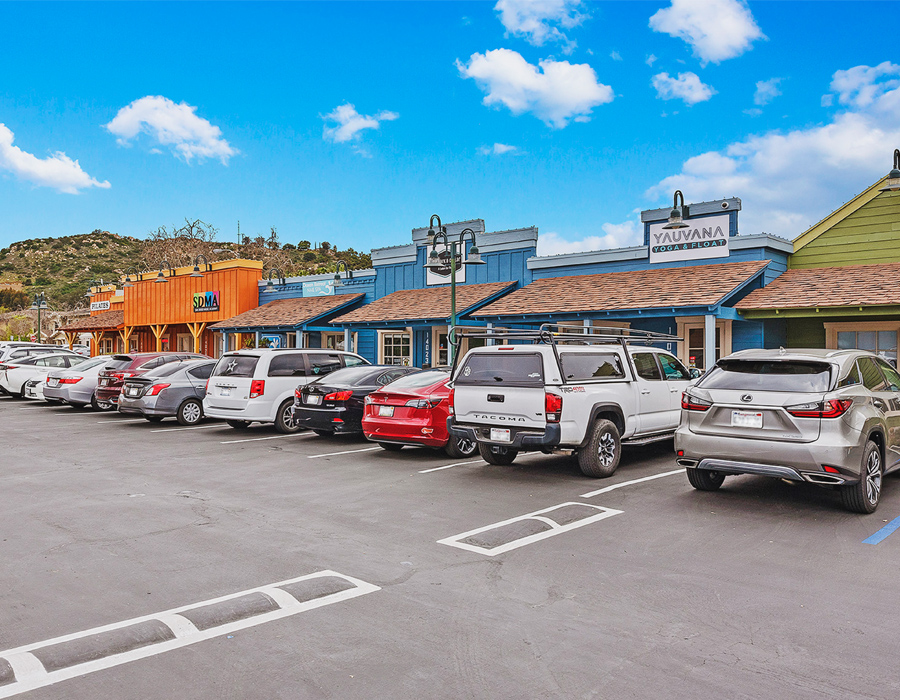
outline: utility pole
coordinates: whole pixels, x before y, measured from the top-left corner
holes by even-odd
[[[237,224],[237,239],[238,245],[240,245],[242,241],[240,231],[240,222],[238,219]]]

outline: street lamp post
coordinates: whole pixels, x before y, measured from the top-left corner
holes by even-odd
[[[41,320],[41,311],[49,308],[48,304],[47,304],[44,291],[37,294],[35,294],[30,310],[37,310],[37,342],[42,343]]]
[[[893,168],[890,172],[887,177],[886,185],[879,190],[885,192],[900,190],[900,149],[895,149],[893,159]]]
[[[353,275],[352,271],[344,260],[338,260],[336,267],[336,271],[333,279],[334,281],[334,287],[338,287],[343,284],[343,280],[341,277],[341,267],[343,267],[343,271],[347,273],[347,279],[353,279]]]
[[[431,221],[428,237],[428,242],[431,246],[429,258],[424,267],[428,269],[439,269],[445,266],[441,259],[449,253],[450,265],[451,315],[451,329],[458,324],[456,305],[456,285],[457,257],[463,250],[466,236],[471,234],[472,244],[466,259],[461,262],[466,265],[478,265],[485,264],[477,247],[475,231],[470,228],[463,229],[459,234],[458,240],[451,240],[437,215],[433,215]],[[454,360],[455,348],[448,332],[448,361],[451,365]],[[442,239],[444,247],[440,255],[437,250],[437,245]],[[436,218],[438,222],[438,232],[431,228]]]
[[[267,282],[263,293],[270,293],[275,291],[274,284],[272,280],[273,274],[276,274],[280,285],[285,285],[286,281],[283,272],[277,268],[271,268],[267,274]]]

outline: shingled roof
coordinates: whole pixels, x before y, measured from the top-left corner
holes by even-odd
[[[228,319],[212,324],[209,328],[216,329],[279,327],[300,325],[360,299],[364,294],[342,294],[340,295],[294,298],[276,300]]]
[[[768,260],[753,261],[669,268],[661,268],[538,279],[519,290],[480,309],[475,315],[479,317],[623,310],[633,309],[715,305],[766,267]]]
[[[80,318],[58,329],[58,331],[78,332],[85,331],[118,330],[124,326],[124,310],[114,310]]]
[[[410,320],[450,318],[451,312],[451,291],[449,286],[397,291],[373,302],[332,320],[332,324],[397,322]],[[516,283],[511,281],[480,284],[456,285],[456,301],[458,314],[463,314],[497,294],[514,287]]]
[[[797,269],[788,270],[764,288],[756,290],[736,304],[737,309],[757,309],[813,308],[880,305],[900,305],[900,288],[897,283],[900,273],[900,263],[879,264]]]

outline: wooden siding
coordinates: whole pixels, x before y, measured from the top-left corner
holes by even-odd
[[[230,318],[258,306],[258,282],[261,277],[261,269],[238,266],[206,272],[202,278],[191,277],[189,272],[176,274],[164,284],[150,280],[135,282],[133,287],[125,288],[125,326],[146,326],[158,324],[179,324],[197,322],[212,323]],[[193,308],[193,294],[212,291],[220,291],[220,307],[218,311],[196,313]]]
[[[845,217],[798,249],[791,257],[789,264],[791,268],[807,268],[900,262],[900,192],[884,192]]]

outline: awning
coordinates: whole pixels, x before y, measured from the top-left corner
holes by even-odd
[[[767,260],[752,261],[666,268],[657,268],[584,275],[542,278],[482,308],[473,315],[479,318],[546,317],[561,317],[607,312],[637,312],[657,309],[666,313],[688,307],[713,307],[723,304],[735,293],[755,280],[769,264]]]
[[[238,332],[249,332],[257,330],[272,330],[276,329],[291,330],[316,321],[323,317],[351,306],[363,298],[364,294],[342,294],[330,296],[306,297],[276,300],[209,326],[211,330]]]
[[[88,332],[115,331],[124,328],[124,310],[116,310],[114,311],[108,311],[91,316],[82,317],[58,329],[58,331],[65,332]]]
[[[449,286],[397,291],[332,320],[333,325],[382,326],[430,325],[437,323],[448,323],[451,315],[451,290]],[[491,302],[514,288],[516,281],[479,284],[457,284],[456,289],[456,308],[459,317],[470,313],[484,304]]]
[[[835,315],[887,315],[900,313],[900,263],[877,264],[795,269],[788,270],[764,288],[756,290],[735,305],[744,318],[769,318],[809,316],[826,314]]]

